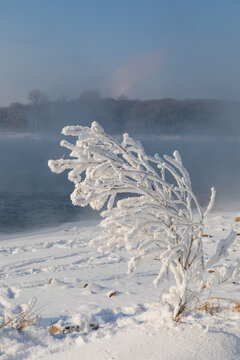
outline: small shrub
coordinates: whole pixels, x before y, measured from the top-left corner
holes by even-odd
[[[25,327],[34,325],[38,322],[39,316],[39,310],[38,310],[34,312],[32,310],[37,300],[38,299],[34,298],[32,299],[31,299],[27,306],[25,310],[21,312],[17,315],[13,317],[8,316],[5,316],[5,320],[3,324],[1,326],[0,324],[0,328],[11,327],[20,331],[25,328]]]
[[[209,313],[212,315],[215,313],[219,312],[221,308],[220,309],[220,304],[218,300],[216,304],[216,299],[212,299],[210,298],[203,302],[200,302],[200,300],[197,301],[195,305],[193,310],[196,312],[204,311]]]
[[[232,307],[234,311],[240,312],[240,301],[238,301],[234,303],[233,307]]]
[[[62,333],[62,329],[61,328],[57,326],[52,324],[49,328],[49,330],[53,335],[60,334]]]
[[[127,134],[123,134],[123,140],[119,142],[107,135],[98,123],[93,122],[91,127],[73,126],[66,127],[61,131],[65,135],[77,136],[76,145],[62,140],[61,145],[72,151],[69,155],[75,159],[49,160],[49,166],[53,172],[58,173],[69,170],[68,177],[76,186],[70,197],[74,205],[83,206],[90,205],[93,209],[100,210],[106,203],[106,210],[101,213],[103,220],[100,224],[105,233],[90,243],[99,244],[99,250],[103,252],[109,252],[123,243],[132,256],[128,264],[128,274],[132,273],[141,262],[154,259],[159,261],[160,268],[159,273],[154,282],[155,286],[165,278],[172,274],[175,281],[174,285],[162,292],[161,297],[162,301],[168,304],[173,311],[173,317],[177,322],[184,311],[187,305],[199,298],[203,291],[215,284],[219,284],[233,279],[239,276],[239,261],[236,265],[222,266],[212,272],[207,272],[222,258],[227,255],[227,250],[236,238],[236,232],[231,232],[227,238],[220,241],[213,256],[207,261],[203,249],[203,228],[204,220],[214,204],[215,191],[212,187],[210,201],[207,209],[203,211],[193,191],[189,175],[183,164],[179,154],[176,150],[172,157],[165,155],[161,158],[157,153],[153,157],[146,154],[140,142],[134,140]],[[120,200],[116,200],[116,196],[124,193],[130,196]]]

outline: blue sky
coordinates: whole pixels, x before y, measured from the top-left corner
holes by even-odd
[[[0,106],[17,101],[26,101],[28,92],[36,88],[46,91],[52,99],[59,97],[63,94],[68,98],[74,98],[87,89],[98,89],[103,95],[116,97],[124,94],[130,97],[143,99],[168,97],[181,98],[216,98],[240,100],[240,0],[157,0],[87,0],[0,0]]]

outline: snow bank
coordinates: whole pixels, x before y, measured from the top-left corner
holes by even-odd
[[[0,330],[0,352],[1,360],[37,360],[95,359],[114,360],[127,359],[172,360],[176,359],[233,360],[240,358],[240,312],[229,311],[232,302],[226,301],[227,311],[223,308],[214,315],[208,313],[189,311],[180,324],[173,323],[168,312],[159,306],[159,290],[154,289],[152,281],[156,276],[159,265],[152,261],[141,266],[133,276],[127,278],[126,271],[128,258],[126,252],[121,249],[112,252],[110,256],[98,253],[94,247],[89,247],[87,242],[99,234],[98,225],[92,222],[67,225],[46,231],[7,238],[0,238],[0,316],[16,316],[33,297],[37,298],[35,309],[41,308],[39,325],[28,327],[19,332],[15,329],[7,328]],[[234,230],[240,234],[240,223],[233,221],[240,213],[212,213],[204,229],[208,236],[206,240],[206,251],[210,258],[223,231]],[[240,283],[228,283],[224,288],[213,290],[209,297],[216,296],[239,301]],[[226,262],[234,261],[239,257],[240,245],[237,241],[229,252]],[[51,334],[49,328],[52,324],[62,329],[70,329],[64,333]]]

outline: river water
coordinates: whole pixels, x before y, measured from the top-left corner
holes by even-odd
[[[74,207],[71,203],[69,196],[73,189],[73,184],[67,180],[67,173],[57,175],[52,173],[47,165],[47,160],[61,158],[67,150],[59,146],[60,138],[43,135],[27,135],[0,135],[0,231],[5,233],[26,231],[30,229],[56,225],[65,222],[88,218],[98,217],[98,214],[87,208]],[[217,191],[217,201],[216,206],[221,206],[232,201],[240,205],[240,193],[239,189],[240,177],[240,137],[182,137],[157,136],[138,136],[145,148],[147,153],[171,154],[175,149],[179,150],[185,166],[190,174],[194,190],[202,204],[206,204],[210,192],[210,188],[214,185]]]

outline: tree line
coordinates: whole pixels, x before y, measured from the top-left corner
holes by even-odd
[[[154,133],[157,131],[162,134],[201,133],[211,134],[220,133],[224,134],[239,133],[240,103],[220,100],[204,99],[191,99],[181,100],[166,98],[154,100],[130,100],[126,96],[122,96],[117,99],[109,98],[102,98],[97,91],[84,91],[77,99],[71,100],[67,100],[63,97],[57,100],[50,101],[45,93],[39,90],[34,90],[29,93],[27,104],[13,103],[6,107],[0,107],[0,132],[59,133],[63,126],[79,124],[88,126],[93,121],[97,121],[112,133],[127,131],[134,133]]]

